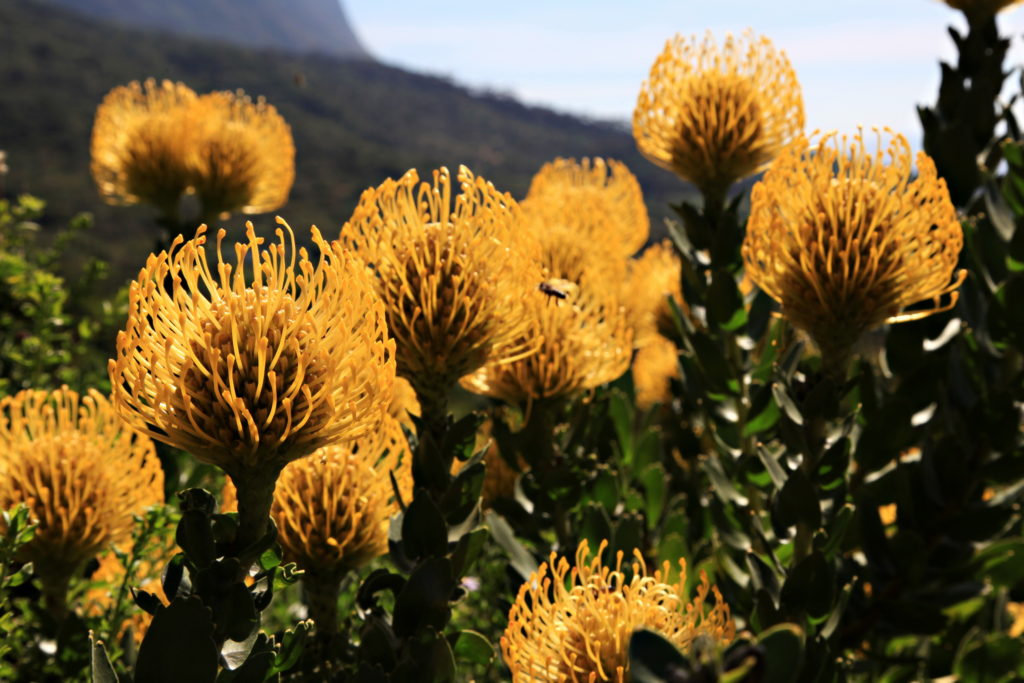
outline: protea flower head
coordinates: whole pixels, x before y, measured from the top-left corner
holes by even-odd
[[[399,510],[390,477],[394,474],[401,495],[408,501],[412,490],[411,459],[406,438],[399,421],[389,416],[382,421],[381,427],[349,443],[325,446],[309,457],[292,462],[280,473],[272,508],[285,561],[294,562],[308,574],[338,583],[350,571],[359,568],[388,550],[387,533],[390,516]],[[222,510],[233,511],[237,505],[237,492],[229,479],[223,491]]]
[[[64,598],[70,578],[85,562],[113,544],[130,543],[136,514],[163,502],[163,474],[151,440],[124,427],[107,398],[93,389],[83,396],[65,387],[54,391],[28,390],[0,399],[0,509],[7,509],[18,503],[25,503],[39,523],[34,538],[20,550],[24,560],[33,562],[51,609],[59,615],[65,610]]]
[[[657,335],[637,350],[632,365],[633,380],[637,406],[642,410],[646,410],[657,404],[664,404],[671,400],[671,380],[680,377],[679,360],[679,353],[675,344],[667,338]]]
[[[167,213],[174,212],[181,197],[191,185],[190,157],[196,144],[196,127],[189,122],[190,109],[197,99],[196,93],[182,83],[149,79],[143,85],[136,81],[110,91],[97,109],[91,141],[92,174],[103,199],[112,204],[148,203]]]
[[[215,92],[200,96],[193,106],[197,111],[190,118],[198,127],[198,141],[190,159],[191,183],[202,206],[204,215],[211,218],[235,211],[248,214],[272,211],[286,204],[294,179],[294,162],[295,150],[290,128],[275,108],[262,98],[254,100],[240,92]]]
[[[527,337],[541,340],[538,350],[533,354],[509,363],[491,363],[460,381],[463,387],[473,392],[499,398],[513,405],[528,404],[535,400],[567,397],[616,379],[628,369],[632,346],[632,333],[619,293],[596,278],[592,280],[584,278],[565,292],[563,298],[538,291],[532,292],[528,301],[532,315]]]
[[[643,84],[633,116],[633,134],[641,153],[654,163],[695,184],[706,197],[723,197],[731,184],[764,168],[788,142],[803,130],[804,114],[801,91],[791,64],[785,54],[774,47],[769,39],[747,32],[740,39],[728,34],[720,48],[709,33],[702,39],[677,36],[668,42],[652,67],[647,81]]]
[[[529,219],[546,229],[561,228],[569,231],[580,244],[593,248],[608,247],[622,256],[629,256],[638,250],[647,240],[649,232],[649,219],[639,182],[622,161],[585,158],[578,162],[574,159],[558,158],[545,164],[533,177],[528,194],[521,206]]]
[[[877,151],[869,151],[860,131],[851,138],[833,133],[820,136],[815,144],[800,139],[788,147],[752,191],[751,212],[742,252],[748,274],[759,287],[781,304],[783,315],[807,333],[820,349],[827,368],[844,370],[854,342],[864,333],[881,325],[918,319],[953,307],[966,272],[955,273],[964,235],[944,181],[937,176],[935,165],[925,153],[917,153],[915,173],[909,144],[903,136],[876,130]],[[933,307],[904,313],[906,306],[929,299]],[[939,303],[948,294],[948,303]]]
[[[536,348],[536,340],[527,337],[528,315],[523,303],[541,280],[532,254],[533,244],[528,237],[516,232],[520,215],[515,200],[461,166],[457,177],[461,191],[454,199],[448,169],[435,170],[432,182],[420,182],[416,170],[365,191],[351,219],[342,227],[341,240],[354,246],[376,275],[376,288],[386,306],[388,329],[397,341],[397,371],[412,384],[423,406],[425,417],[439,411],[446,395],[458,378],[490,362],[505,363],[527,355]]]
[[[629,261],[629,272],[625,287],[632,325],[635,331],[635,345],[639,348],[660,336],[674,338],[677,334],[669,302],[669,296],[675,301],[685,315],[689,310],[682,293],[682,266],[679,254],[668,239],[649,247],[637,258]]]
[[[246,243],[235,244],[235,265],[223,260],[224,229],[218,232],[215,269],[207,261],[205,226],[191,240],[175,239],[169,251],[151,255],[129,290],[129,318],[117,341],[117,356],[108,363],[115,404],[121,416],[139,431],[191,453],[198,460],[225,470],[239,487],[241,524],[263,532],[277,474],[288,462],[307,456],[322,446],[357,438],[376,428],[388,410],[394,379],[394,343],[387,338],[383,306],[373,291],[370,273],[337,242],[327,243],[314,227],[311,236],[320,253],[317,263],[310,260],[305,248],[296,251],[292,229],[280,218],[276,242],[265,246],[248,222]]]
[[[633,632],[640,628],[656,631],[685,652],[698,636],[707,636],[725,645],[735,636],[735,626],[717,588],[711,586],[703,573],[694,599],[688,602],[684,596],[685,564],[681,561],[682,575],[677,582],[668,583],[669,563],[649,576],[642,555],[635,550],[631,573],[622,570],[623,553],[617,553],[614,568],[605,565],[601,558],[608,543],[603,542],[592,559],[587,541],[583,541],[577,550],[575,566],[571,567],[564,557],[557,560],[555,553],[521,587],[509,615],[509,624],[501,641],[503,657],[511,672],[513,682],[540,681],[583,683],[607,682],[626,683],[629,679],[628,643]],[[708,594],[714,595],[714,604],[708,605]]]
[[[286,202],[294,177],[294,146],[290,129],[276,109],[261,98],[255,101],[240,92],[214,92],[200,96],[183,84],[150,79],[141,85],[138,81],[111,90],[97,109],[92,138],[92,172],[102,197],[111,204],[148,203],[158,208],[166,218],[177,215],[179,201],[185,192],[197,194],[204,217],[213,218],[229,212],[258,213],[273,210]]]

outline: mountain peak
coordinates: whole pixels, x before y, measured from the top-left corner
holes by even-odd
[[[147,28],[182,35],[213,39],[253,48],[269,48],[296,53],[316,53],[349,59],[368,60],[372,59],[352,29],[339,0],[290,0],[286,3],[276,0],[45,0],[81,14],[126,25]]]

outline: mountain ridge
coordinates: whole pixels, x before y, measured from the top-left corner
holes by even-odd
[[[357,36],[339,0],[288,0],[286,11],[279,0],[38,0],[83,15],[129,27],[135,27],[191,37],[221,40],[252,48],[275,48],[286,52],[326,54],[342,58],[368,60],[372,57]]]

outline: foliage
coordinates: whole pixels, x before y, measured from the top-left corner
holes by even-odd
[[[79,214],[72,219],[68,228],[60,232],[48,247],[37,243],[45,202],[31,195],[23,195],[14,200],[0,198],[0,327],[5,331],[0,340],[0,394],[36,387],[55,387],[65,383],[73,387],[102,386],[105,382],[104,361],[106,340],[100,338],[105,334],[112,335],[114,307],[109,301],[101,303],[90,297],[96,284],[105,274],[104,264],[95,261],[88,263],[76,282],[70,286],[61,274],[60,260],[77,242],[79,236],[93,227],[89,214]]]

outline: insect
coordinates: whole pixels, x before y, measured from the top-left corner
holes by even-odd
[[[575,294],[579,287],[573,282],[568,280],[557,278],[553,278],[541,282],[538,287],[540,291],[549,296],[559,300],[567,300],[571,294]]]

